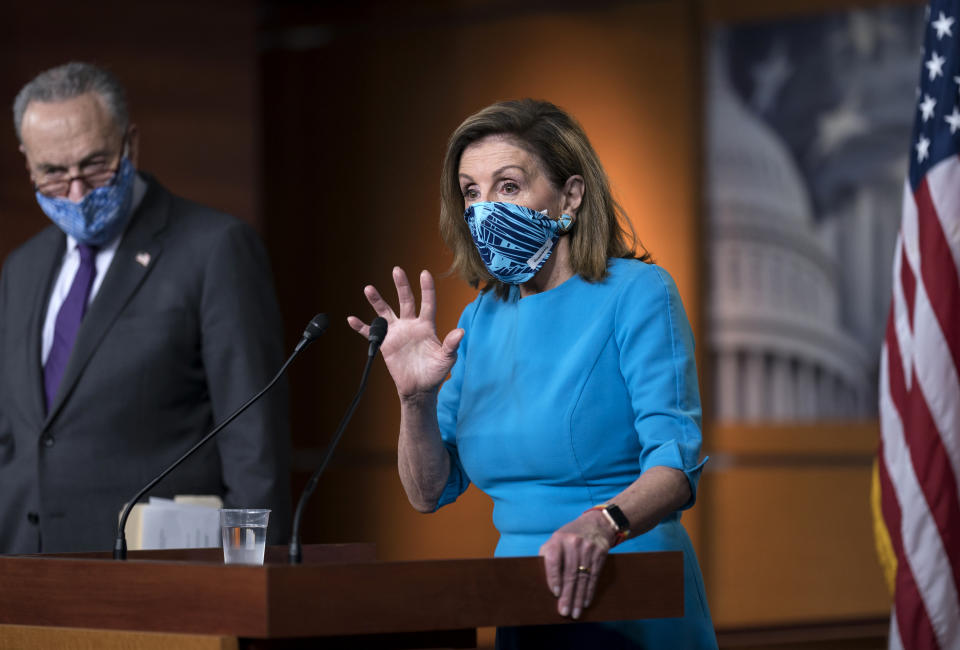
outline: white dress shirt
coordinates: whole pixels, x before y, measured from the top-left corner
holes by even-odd
[[[77,248],[77,240],[71,236],[67,235],[66,251],[62,260],[59,272],[52,289],[42,330],[42,343],[41,366],[45,365],[52,346],[57,315],[68,294],[80,264],[80,257]],[[95,262],[96,272],[87,305],[89,307],[96,295],[109,268],[124,233],[123,232],[97,251]],[[138,174],[134,178],[133,195],[130,210],[131,215],[137,210],[146,192],[147,184]]]

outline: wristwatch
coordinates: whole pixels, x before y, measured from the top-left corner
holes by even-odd
[[[630,532],[630,522],[619,507],[615,504],[600,504],[592,509],[601,510],[604,516],[615,530],[616,534],[614,545],[618,544],[628,537]]]

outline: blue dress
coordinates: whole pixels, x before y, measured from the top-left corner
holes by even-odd
[[[593,284],[576,275],[554,289],[520,299],[515,286],[506,300],[497,299],[492,292],[481,293],[462,313],[459,324],[465,331],[456,362],[438,397],[438,417],[443,440],[451,456],[451,475],[437,507],[453,502],[472,481],[494,501],[493,519],[500,536],[495,556],[533,556],[553,533],[592,506],[613,499],[647,469],[660,464],[686,472],[693,495],[684,508],[694,505],[700,469],[700,405],[691,331],[675,285],[664,269],[635,260],[613,259],[606,280]],[[681,550],[685,560],[685,617],[574,626],[623,636],[624,647],[717,648],[698,563],[677,511],[646,533],[626,540],[611,552]],[[570,626],[559,626],[569,638],[574,631]]]

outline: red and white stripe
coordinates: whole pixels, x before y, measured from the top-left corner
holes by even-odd
[[[951,157],[932,168],[914,193],[908,183],[905,189],[902,222],[895,253],[893,271],[893,297],[881,359],[880,398],[881,447],[879,469],[883,515],[898,561],[890,640],[890,648],[960,650],[960,433],[960,217],[960,160]]]

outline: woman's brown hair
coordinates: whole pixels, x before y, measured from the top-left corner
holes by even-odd
[[[637,257],[635,247],[641,248],[641,261],[650,261],[650,256],[639,242],[621,206],[613,199],[606,173],[581,126],[566,112],[549,102],[529,99],[522,99],[493,104],[467,118],[450,136],[442,170],[440,228],[441,235],[453,254],[452,271],[457,271],[473,288],[484,282],[483,291],[494,289],[498,297],[505,298],[510,287],[495,279],[485,267],[475,247],[463,215],[465,207],[459,180],[459,167],[462,154],[469,145],[491,135],[504,135],[537,157],[552,184],[560,189],[573,174],[584,178],[584,193],[570,237],[570,259],[574,271],[588,281],[597,282],[607,276],[607,259],[618,257]]]

